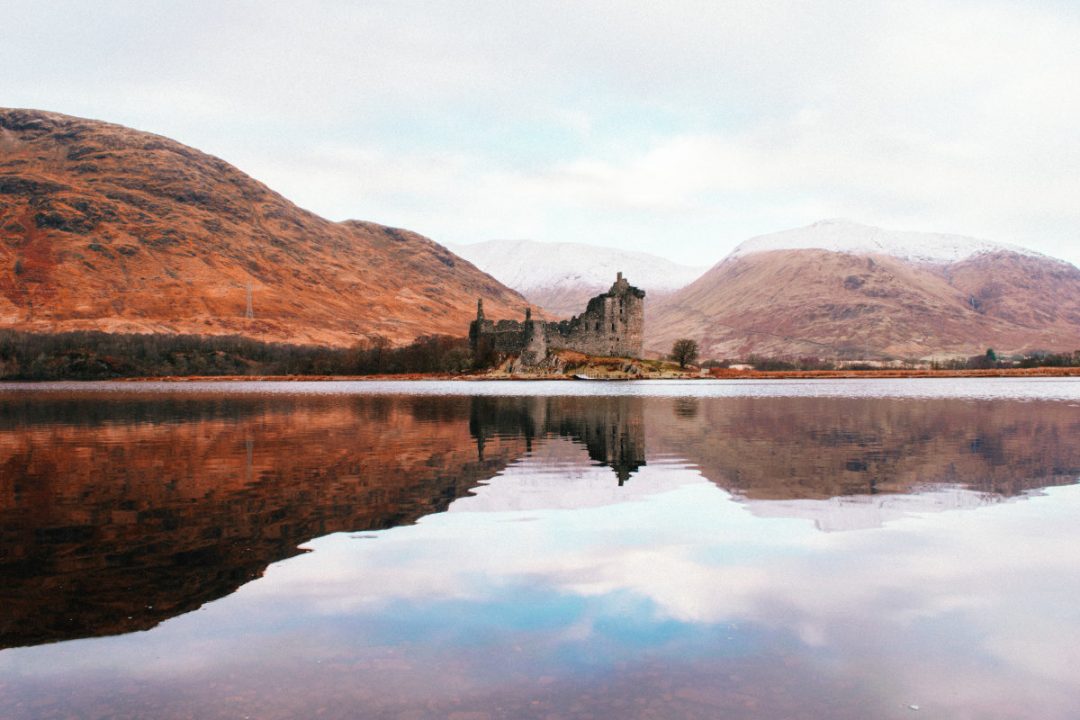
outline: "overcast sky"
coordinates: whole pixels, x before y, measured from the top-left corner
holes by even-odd
[[[154,1],[70,2],[0,0],[0,106],[38,108],[107,120],[168,136],[229,161],[299,204],[332,219],[360,218],[416,230],[444,243],[506,238],[585,242],[655,252],[686,263],[712,264],[747,237],[839,217],[895,229],[950,232],[1021,244],[1080,264],[1080,2],[1035,2],[675,2],[512,2]]]

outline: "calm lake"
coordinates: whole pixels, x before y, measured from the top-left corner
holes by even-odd
[[[1080,379],[913,380],[674,382],[153,383],[0,385],[0,718],[365,718],[478,720],[500,718],[829,718],[1075,719],[1080,703]]]

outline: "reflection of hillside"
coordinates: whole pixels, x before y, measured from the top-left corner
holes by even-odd
[[[488,437],[526,437],[530,447],[533,439],[547,435],[569,438],[586,446],[590,459],[614,469],[620,486],[645,463],[645,440],[643,414],[644,399],[639,397],[474,397],[470,425],[482,457]]]
[[[332,532],[393,527],[438,511],[525,451],[517,438],[491,438],[480,461],[468,427],[469,398],[356,397],[334,401],[314,399],[101,400],[76,404],[37,397],[33,403],[6,402],[0,441],[0,647],[144,629],[228,593],[262,573],[269,563],[294,555],[300,542]]]
[[[581,468],[582,445],[593,463],[612,468],[620,484],[646,464],[646,437],[650,456],[690,461],[712,482],[751,502],[759,514],[814,518],[822,528],[863,527],[930,502],[945,506],[1016,495],[1037,487],[1075,482],[1080,473],[1080,412],[1064,403],[814,398],[732,398],[340,396],[96,396],[76,400],[37,395],[0,396],[0,647],[145,629],[231,592],[314,537],[334,532],[394,527],[438,511],[520,458],[546,437],[565,438],[559,457],[532,457],[521,479],[551,485],[536,494],[545,508],[560,491],[572,508],[599,494],[587,483],[568,488],[557,461]],[[898,496],[944,485],[969,487],[975,494],[939,492],[912,503]]]
[[[978,491],[1010,497],[1034,488],[1075,482],[1080,472],[1080,413],[1063,403],[938,400],[811,398],[725,398],[688,404],[685,399],[649,403],[645,419],[651,453],[676,454],[698,465],[705,476],[723,488],[751,500],[779,500],[911,492],[935,484],[959,485]]]

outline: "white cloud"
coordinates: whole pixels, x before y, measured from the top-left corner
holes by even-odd
[[[316,541],[314,555],[274,566],[264,582],[245,587],[251,599],[290,598],[290,612],[323,614],[376,613],[399,604],[454,598],[482,604],[519,583],[597,602],[629,595],[650,600],[655,616],[640,621],[751,626],[794,635],[806,645],[850,665],[845,672],[855,679],[867,673],[889,679],[886,693],[903,689],[921,702],[957,712],[1008,702],[1020,686],[1068,694],[1080,688],[1072,671],[1080,657],[1074,634],[1060,631],[1076,613],[1072,600],[1080,589],[1080,559],[1071,550],[1078,537],[1073,515],[1080,496],[1073,487],[1052,489],[1050,495],[972,510],[918,514],[869,532],[820,533],[800,519],[757,519],[709,483],[690,483],[651,498],[641,496],[621,506],[572,511],[528,508],[528,522],[516,522],[522,511],[485,513],[461,512],[430,517],[413,527],[395,529],[366,545],[333,536]],[[539,481],[527,459],[480,492],[518,498],[521,482]],[[693,474],[645,468],[633,479],[661,492],[667,480],[677,487]],[[577,626],[565,629],[584,644],[597,631]],[[435,557],[422,548],[434,546],[445,548]],[[465,507],[487,506],[465,498]]]
[[[0,35],[6,102],[109,119],[163,133],[227,158],[306,207],[334,218],[359,217],[413,228],[449,243],[512,236],[620,244],[695,262],[712,262],[745,237],[836,216],[905,229],[937,230],[1018,242],[1080,263],[1080,139],[1080,97],[1073,88],[1080,71],[1080,13],[1069,3],[793,3],[724,2],[618,3],[599,1],[570,3],[229,3],[115,3],[91,8],[77,3],[28,3],[14,8]]]

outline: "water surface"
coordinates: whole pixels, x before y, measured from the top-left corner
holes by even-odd
[[[1080,704],[1080,488],[1080,381],[992,379],[822,382],[61,384],[0,387],[0,718],[238,718],[659,718],[822,717],[1072,718]]]

